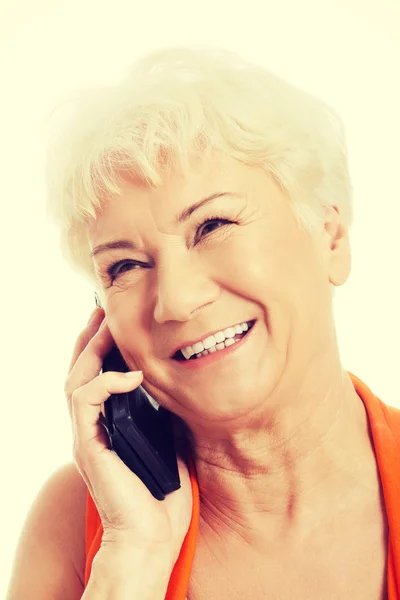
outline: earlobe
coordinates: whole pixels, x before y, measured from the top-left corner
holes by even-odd
[[[328,256],[327,264],[330,283],[335,286],[339,286],[344,284],[348,278],[351,270],[351,253],[347,226],[344,224],[339,211],[334,205],[327,210],[325,225],[325,232],[327,236],[327,242],[328,246],[327,250]]]

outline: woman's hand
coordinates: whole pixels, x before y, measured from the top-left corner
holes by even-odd
[[[74,445],[74,457],[78,468],[89,489],[100,515],[104,531],[102,547],[129,551],[159,552],[161,557],[171,561],[171,568],[177,558],[190,522],[192,505],[191,485],[185,463],[178,458],[181,488],[167,496],[163,502],[154,498],[143,483],[109,447],[107,435],[99,421],[101,407],[111,394],[131,391],[141,384],[143,376],[139,371],[129,377],[122,373],[108,372],[99,375],[104,357],[111,349],[114,343],[106,322],[103,309],[97,308],[76,342],[65,387],[73,429]]]

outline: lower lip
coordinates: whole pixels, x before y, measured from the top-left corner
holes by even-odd
[[[256,325],[256,320],[252,327],[245,336],[238,341],[222,350],[218,350],[203,357],[190,360],[185,359],[180,361],[174,360],[175,363],[183,368],[192,369],[202,368],[212,364],[224,358],[227,358],[232,355],[245,345],[247,341],[251,338]]]

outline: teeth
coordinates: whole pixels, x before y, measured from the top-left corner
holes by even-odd
[[[223,332],[220,331],[215,334],[214,335],[215,341],[218,343],[220,343],[224,341],[225,340],[225,336]]]
[[[204,349],[203,343],[202,342],[198,342],[194,344],[193,343],[192,349],[193,347],[193,352],[197,354],[197,353],[201,353]]]
[[[182,349],[181,351],[185,359],[189,359],[194,353],[192,345]]]
[[[182,354],[187,361],[195,354],[197,357],[204,356],[208,354],[232,345],[236,341],[233,336],[239,335],[248,330],[248,324],[244,322],[225,329],[205,338],[202,342],[198,342],[181,349]]]
[[[225,338],[233,338],[235,335],[235,331],[234,327],[230,327],[222,331],[224,332]]]
[[[233,338],[228,338],[222,343],[212,347],[209,349],[197,354],[196,355],[197,358],[204,357],[219,350],[221,350],[234,344],[238,341],[240,341]]]
[[[214,336],[213,335],[208,337],[203,341],[203,343],[204,349],[208,349],[215,345],[216,344],[216,340]]]

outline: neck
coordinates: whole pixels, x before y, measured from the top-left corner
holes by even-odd
[[[292,395],[289,402],[282,397],[272,403],[274,408],[254,425],[224,431],[223,435],[216,436],[214,432],[194,432],[196,465],[202,501],[200,533],[207,536],[214,535],[247,542],[253,547],[265,547],[277,540],[287,540],[289,536],[305,536],[319,526],[326,516],[359,504],[372,489],[376,491],[376,468],[373,450],[368,430],[368,422],[364,405],[356,393],[349,377],[338,364],[335,374],[330,371],[329,378],[308,384],[303,380],[295,399]]]

